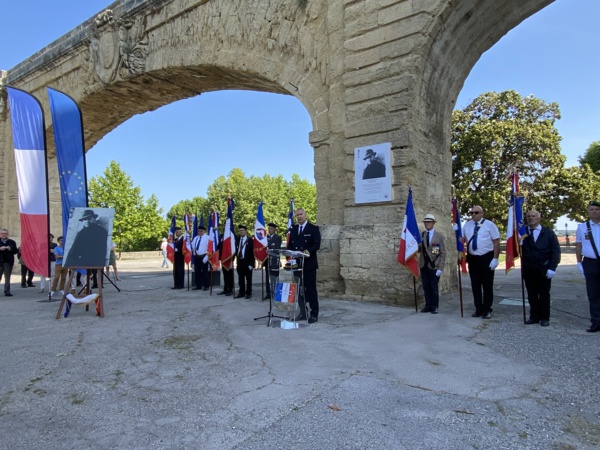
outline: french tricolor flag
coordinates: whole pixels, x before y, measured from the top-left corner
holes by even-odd
[[[400,238],[400,244],[397,261],[410,270],[415,278],[419,278],[419,271],[417,257],[419,245],[421,240],[414,210],[412,198],[412,190],[409,186],[409,192],[406,206],[406,210]]]
[[[41,106],[37,99],[28,93],[15,88],[7,87],[9,98],[18,188],[20,218],[21,228],[21,254],[28,268],[38,274],[48,277],[50,273],[49,246],[48,185],[44,115]]]
[[[294,303],[296,298],[297,288],[297,283],[287,283],[279,282],[276,287],[275,301],[285,303]]]

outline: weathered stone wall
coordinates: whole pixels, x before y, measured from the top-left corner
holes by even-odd
[[[466,0],[126,0],[113,3],[105,10],[1,77],[0,82],[28,90],[41,100],[46,112],[50,152],[51,208],[54,228],[60,223],[59,195],[46,85],[70,94],[82,108],[87,149],[128,118],[184,98],[221,89],[250,89],[296,96],[312,117],[313,130],[307,138],[314,149],[318,210],[317,224],[322,227],[323,245],[320,254],[320,290],[348,298],[395,303],[412,303],[412,277],[396,263],[400,227],[402,223],[408,184],[413,187],[417,218],[431,211],[440,219],[436,228],[451,239],[449,214],[451,171],[449,144],[450,115],[461,85],[479,56],[519,22],[547,4],[550,0],[497,0],[493,2]],[[381,142],[392,142],[393,202],[363,205],[354,204],[353,148]],[[13,236],[19,237],[18,208],[11,133],[4,90],[0,97],[0,211]],[[443,288],[450,287],[452,276],[442,277]],[[448,270],[454,258],[449,257]]]

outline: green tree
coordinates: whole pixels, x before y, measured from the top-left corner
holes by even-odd
[[[171,207],[167,214],[167,218],[169,221],[171,217],[175,216],[178,218],[182,218],[186,213],[191,214],[197,214],[199,218],[203,214],[206,219],[211,210],[207,199],[198,195],[190,200],[183,200]]]
[[[224,215],[227,209],[227,199],[231,196],[235,201],[234,221],[236,225],[243,224],[252,229],[255,221],[258,204],[261,199],[264,203],[263,208],[266,223],[273,222],[277,224],[280,230],[285,230],[287,223],[287,218],[290,198],[294,198],[297,207],[301,206],[306,209],[309,219],[314,221],[316,217],[316,186],[294,174],[290,182],[286,181],[282,175],[275,176],[267,175],[260,177],[252,176],[248,178],[240,168],[234,168],[227,177],[223,176],[217,178],[208,188],[207,202],[211,210],[219,211]]]
[[[160,241],[168,227],[167,223],[162,216],[163,211],[159,206],[157,198],[153,194],[146,202],[141,193],[141,189],[134,185],[133,181],[120,167],[115,161],[111,161],[102,176],[93,177],[88,184],[90,207],[115,208],[115,215],[113,227],[113,239],[121,251],[140,251],[157,249]]]
[[[600,141],[594,141],[588,148],[585,152],[583,156],[579,158],[579,162],[582,166],[586,164],[590,166],[593,172],[597,172],[600,171]]]
[[[511,174],[516,171],[520,178],[520,190],[527,196],[526,207],[539,210],[546,224],[553,224],[559,217],[568,212],[568,208],[560,196],[565,192],[559,183],[569,178],[570,173],[564,169],[565,158],[560,151],[560,137],[554,123],[560,117],[558,103],[548,103],[533,96],[521,97],[517,92],[509,90],[501,93],[491,92],[482,94],[463,110],[454,110],[451,141],[453,181],[457,196],[461,199],[461,213],[465,214],[471,205],[478,204],[484,208],[489,219],[495,221],[501,228],[505,226],[511,185]]]
[[[594,172],[589,165],[583,163],[583,167],[568,167],[556,181],[558,188],[559,197],[566,211],[567,216],[571,221],[582,222],[587,219],[586,209],[589,202],[591,200],[600,198],[600,172]]]

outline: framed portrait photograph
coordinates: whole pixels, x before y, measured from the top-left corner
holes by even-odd
[[[391,171],[391,143],[381,143],[354,149],[355,191],[355,203],[387,202],[392,200]]]
[[[69,218],[64,251],[63,268],[97,268],[109,266],[110,245],[112,241],[112,233],[114,217],[114,208],[99,208],[77,207],[71,208]]]

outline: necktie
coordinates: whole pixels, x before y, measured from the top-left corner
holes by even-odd
[[[303,234],[303,225],[300,225],[299,230],[299,235]]]
[[[532,228],[530,228],[530,235],[533,240],[534,243],[535,241],[534,229]]]
[[[430,245],[430,233],[431,232],[427,231],[426,240],[426,246],[429,247]]]
[[[477,238],[478,230],[480,225],[478,222],[474,230],[474,234],[472,240],[472,247],[473,251],[476,251],[477,249]]]

